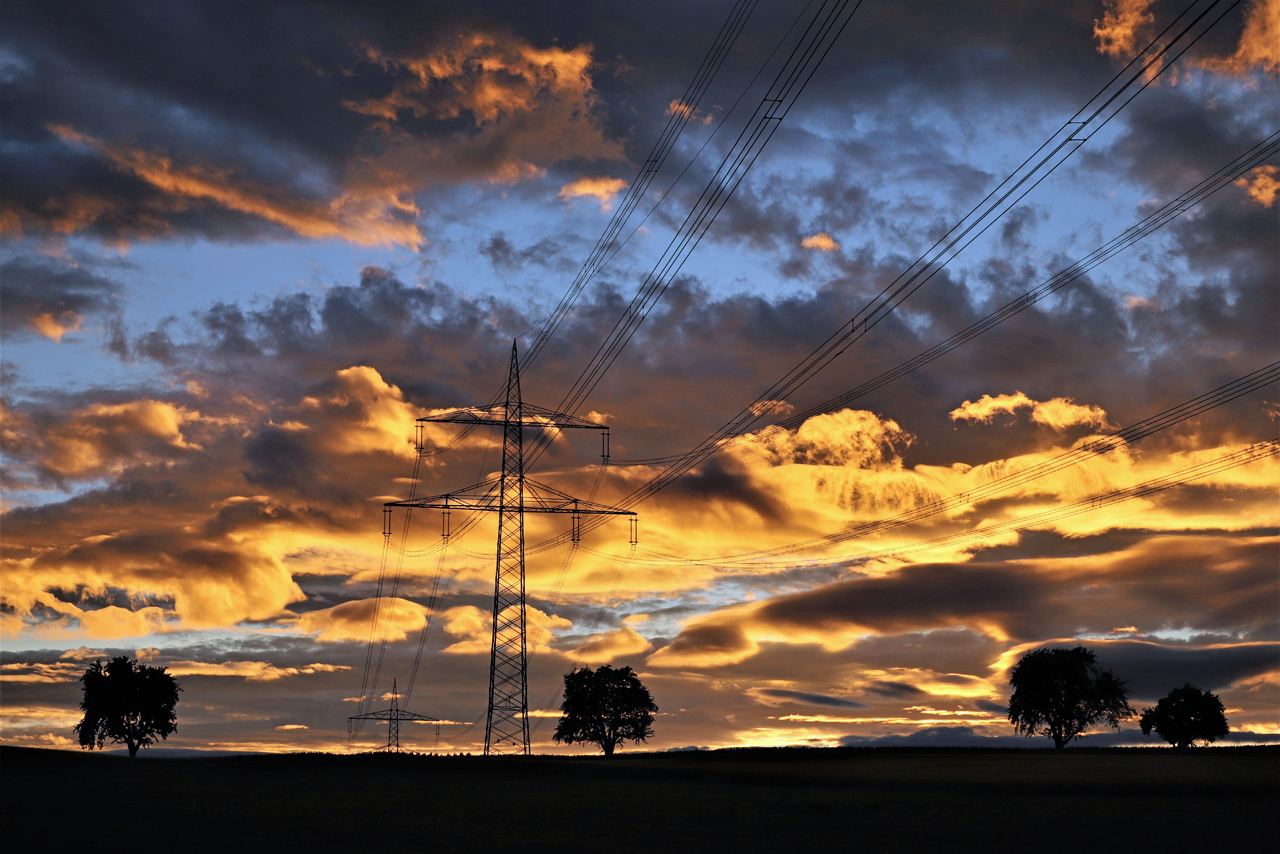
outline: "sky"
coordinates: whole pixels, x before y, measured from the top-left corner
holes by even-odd
[[[414,419],[488,401],[505,383],[513,343],[532,348],[674,116],[688,120],[600,266],[521,379],[524,400],[556,409],[654,271],[818,6],[759,0],[696,107],[682,100],[735,3],[48,2],[15,2],[0,27],[0,318],[3,332],[0,743],[74,749],[82,672],[92,660],[123,654],[169,670],[183,687],[171,749],[258,751],[369,749],[386,735],[370,725],[349,743],[347,716],[389,706],[393,678],[406,708],[443,722],[403,728],[406,748],[474,753],[484,745],[496,522],[455,513],[447,549],[436,510],[393,516],[393,537],[382,537],[384,502],[451,492],[496,474],[502,436],[430,423],[418,457]],[[684,455],[758,399],[771,400],[749,431],[638,504],[638,543],[621,521],[590,529],[573,549],[564,516],[528,516],[529,695],[535,752],[590,750],[552,744],[561,675],[579,664],[634,667],[660,707],[648,748],[896,744],[1032,745],[1007,722],[1008,671],[1027,650],[1083,644],[1123,681],[1137,710],[1188,682],[1221,696],[1237,744],[1280,741],[1280,462],[1265,448],[1244,465],[1207,465],[1280,436],[1280,389],[1274,381],[1097,454],[1088,445],[1277,362],[1280,157],[1261,158],[1197,204],[1032,305],[918,369],[833,406],[822,405],[931,349],[1094,252],[1280,131],[1280,0],[1190,3],[1204,36],[1145,71],[1145,88],[894,310],[799,388],[761,397],[923,255],[1187,9],[1189,0],[1066,0],[1054,3],[863,0],[726,203],[577,412],[610,427],[610,465],[589,430],[557,433],[529,475],[564,492],[613,505],[663,472],[655,458]],[[1134,720],[1085,744],[1147,744]]]

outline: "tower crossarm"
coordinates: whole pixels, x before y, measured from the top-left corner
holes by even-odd
[[[554,513],[588,515],[619,515],[636,516],[636,512],[576,498],[572,496],[526,477],[523,481],[524,493],[520,504],[505,509],[529,513]],[[497,499],[496,487],[500,484],[500,479],[493,479],[467,488],[446,494],[386,503],[385,507],[405,507],[452,510],[499,511],[502,507]]]
[[[505,401],[484,406],[462,408],[416,419],[420,422],[447,423],[481,426],[485,425],[498,426],[517,423],[526,428],[586,429],[607,430],[607,425],[523,402],[509,409]]]
[[[384,503],[385,507],[438,508],[449,510],[499,510],[498,502],[500,495],[501,478],[495,478],[470,486],[444,494]]]
[[[410,720],[433,722],[438,722],[440,719],[419,714],[405,712],[398,709],[387,709],[348,717],[348,721],[359,720],[389,720],[393,719],[401,721]]]

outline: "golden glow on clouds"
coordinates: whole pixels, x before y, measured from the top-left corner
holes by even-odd
[[[407,402],[399,388],[385,382],[377,370],[366,366],[354,366],[337,372],[328,390],[323,395],[303,397],[298,408],[300,422],[294,428],[317,428],[323,448],[328,452],[342,454],[389,453],[411,459],[415,453],[412,441],[415,419],[425,414]]]
[[[1148,10],[1155,0],[1106,0],[1103,18],[1094,22],[1094,35],[1098,42],[1098,50],[1105,55],[1125,59],[1130,58],[1139,48],[1137,43],[1140,31],[1154,23],[1154,17]]]
[[[625,625],[619,629],[594,635],[571,653],[571,657],[588,665],[608,663],[624,657],[636,658],[653,649],[652,644],[629,626]]]
[[[376,610],[381,632],[385,631],[388,641],[399,641],[418,633],[425,624],[429,609],[408,599],[383,597],[382,599],[365,599],[348,601],[329,608],[306,612],[299,616],[293,626],[297,631],[314,634],[317,641],[331,642],[352,640],[368,641]]]
[[[1246,75],[1260,71],[1273,74],[1280,72],[1280,0],[1253,0],[1244,10],[1244,24],[1239,41],[1231,55],[1209,58],[1191,57],[1188,63],[1211,71],[1236,75]],[[1124,60],[1130,59],[1156,33],[1155,16],[1149,11],[1155,0],[1106,0],[1104,16],[1093,25],[1099,53]],[[1158,70],[1158,63],[1151,71]]]
[[[394,82],[385,96],[343,102],[346,108],[377,119],[367,144],[371,154],[352,164],[348,177],[348,190],[362,188],[368,194],[404,193],[436,184],[472,179],[499,184],[514,184],[543,176],[547,165],[575,159],[624,159],[621,144],[606,137],[598,112],[598,99],[591,80],[592,48],[588,43],[571,48],[540,48],[508,33],[461,32],[427,51],[395,55],[367,44],[364,59],[382,68]],[[473,127],[444,137],[418,134],[400,125],[404,116],[436,121],[469,121]]]
[[[712,114],[699,115],[692,105],[686,103],[680,99],[673,99],[668,105],[666,112],[667,115],[676,115],[681,117],[687,121],[695,121],[704,126],[709,126],[715,118]],[[713,110],[719,110],[719,107],[713,107]]]
[[[521,160],[511,160],[501,164],[488,179],[490,183],[501,185],[513,185],[543,177],[546,173],[546,169],[529,162]]]
[[[124,464],[176,457],[201,448],[183,434],[183,427],[202,418],[200,413],[175,404],[149,399],[116,404],[95,403],[70,413],[58,423],[37,426],[28,417],[0,406],[0,427],[8,453],[39,457],[43,468],[59,476],[72,477],[96,477],[119,470]]]
[[[1245,24],[1235,51],[1230,57],[1201,60],[1197,63],[1211,70],[1243,75],[1259,70],[1273,74],[1280,73],[1280,0],[1253,0],[1245,14]]]
[[[1005,394],[994,396],[984,395],[977,401],[967,401],[949,413],[952,420],[967,420],[990,424],[998,413],[1012,414],[1023,408],[1031,409],[1031,420],[1061,431],[1072,426],[1090,426],[1102,428],[1108,426],[1106,412],[1099,407],[1090,405],[1078,405],[1068,398],[1056,398],[1043,402],[1034,401],[1020,391],[1011,395]]]
[[[402,69],[408,73],[386,97],[348,104],[350,109],[393,121],[402,109],[417,116],[440,119],[455,118],[468,114],[479,124],[494,123],[505,115],[532,112],[549,91],[554,95],[584,101],[592,90],[588,69],[591,63],[591,46],[583,45],[568,50],[557,47],[538,49],[516,38],[484,33],[470,33],[456,38],[432,54],[414,57],[392,57],[371,46],[366,46],[367,59],[389,69]]]
[[[350,666],[317,663],[296,667],[278,667],[267,662],[266,661],[230,661],[219,663],[192,661],[175,661],[166,665],[168,672],[174,676],[207,676],[244,678],[249,681],[274,681],[291,676],[350,670]]]
[[[101,640],[135,637],[182,628],[193,629],[231,626],[243,620],[267,620],[282,614],[286,605],[306,598],[278,558],[261,552],[250,544],[209,543],[190,533],[143,534],[132,530],[115,534],[90,537],[75,545],[45,549],[37,557],[3,558],[5,581],[3,601],[15,610],[15,621],[43,607],[45,617],[30,627],[7,619],[4,630],[47,639],[93,638]],[[111,588],[127,590],[134,597],[172,597],[174,605],[172,612],[155,604],[126,608],[114,604],[85,608],[50,594],[50,589],[78,589],[81,602],[108,595]]]
[[[839,245],[829,233],[823,232],[818,233],[804,238],[801,242],[802,248],[811,249],[823,252],[831,252],[836,251],[840,248]]]
[[[315,239],[335,238],[366,246],[404,246],[417,249],[423,241],[418,226],[404,217],[418,214],[416,206],[397,192],[346,192],[327,202],[309,201],[277,188],[255,186],[251,179],[227,169],[196,164],[180,165],[164,154],[119,144],[106,143],[64,125],[51,125],[48,129],[68,143],[90,148],[108,160],[117,170],[135,176],[171,197],[179,210],[183,199],[209,201],[226,209],[259,217],[304,237]],[[68,233],[83,228],[107,210],[103,209],[69,219],[61,230]]]
[[[59,344],[63,336],[68,333],[77,331],[83,323],[83,317],[74,311],[66,310],[56,315],[50,312],[42,312],[31,317],[28,322],[33,331]]]
[[[488,654],[491,648],[492,632],[492,614],[470,605],[451,608],[443,612],[444,629],[449,635],[460,639],[445,648],[444,652],[456,654]],[[547,613],[531,605],[526,605],[526,642],[528,651],[532,654],[552,651],[550,644],[554,639],[554,629],[568,630],[572,628],[572,621]]]
[[[1280,190],[1280,181],[1277,177],[1278,167],[1271,165],[1262,165],[1252,170],[1234,183],[1245,189],[1251,199],[1264,207],[1269,207],[1273,205]]]
[[[562,186],[559,192],[559,197],[564,201],[568,201],[574,198],[587,197],[595,198],[599,202],[601,210],[605,212],[611,210],[613,200],[618,193],[627,187],[627,181],[606,176],[594,177],[586,176]]]

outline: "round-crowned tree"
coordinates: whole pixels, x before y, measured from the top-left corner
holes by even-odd
[[[615,748],[628,740],[638,744],[651,736],[654,713],[659,711],[650,694],[630,667],[615,670],[606,664],[593,671],[586,666],[564,676],[564,699],[560,707],[562,714],[553,738],[558,743],[588,742],[597,744],[607,757],[613,755]]]
[[[1174,689],[1153,708],[1144,708],[1139,723],[1144,735],[1149,735],[1153,729],[1162,738],[1177,748],[1188,748],[1198,741],[1210,743],[1230,732],[1224,708],[1219,698],[1208,691],[1201,691],[1187,683],[1183,688]]]
[[[1132,716],[1135,712],[1127,703],[1124,683],[1108,670],[1101,669],[1097,664],[1095,654],[1081,645],[1074,648],[1047,648],[1027,652],[1009,674],[1013,691],[1009,704],[1008,716],[1016,731],[1027,736],[1044,735],[1053,739],[1055,748],[1060,749],[1095,725],[1104,724],[1118,730],[1120,721]]]
[[[125,744],[131,757],[135,757],[139,748],[154,744],[157,738],[164,739],[177,729],[175,708],[181,688],[165,668],[141,665],[125,656],[113,658],[105,667],[100,660],[94,662],[81,677],[83,696],[80,706],[84,713],[82,721],[73,728],[78,735],[81,748],[102,748],[107,741]]]

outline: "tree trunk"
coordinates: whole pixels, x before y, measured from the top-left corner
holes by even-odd
[[[610,757],[614,754],[615,745],[613,742],[606,740],[601,745],[606,757]]]
[[[131,741],[126,742],[129,752],[130,758],[135,758],[139,748],[141,744]]]

